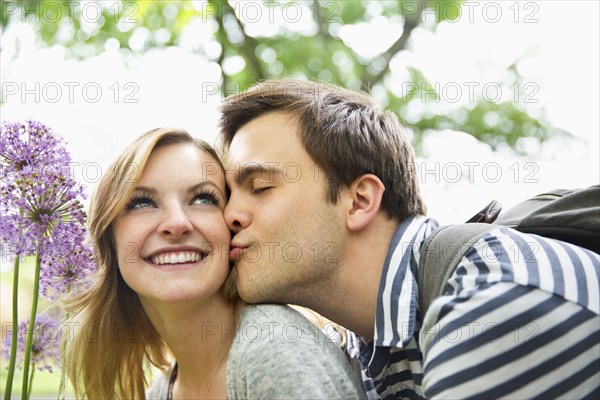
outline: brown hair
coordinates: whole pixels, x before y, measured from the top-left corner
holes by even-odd
[[[214,149],[204,141],[192,137],[184,130],[159,128],[145,133],[127,147],[103,176],[91,202],[89,225],[91,238],[95,253],[97,270],[92,279],[92,287],[69,305],[69,309],[73,314],[77,329],[73,342],[68,345],[67,364],[68,373],[78,398],[85,397],[92,399],[109,398],[119,398],[124,399],[143,398],[146,384],[145,373],[149,362],[160,368],[167,368],[169,352],[146,315],[137,294],[127,286],[119,271],[112,229],[113,220],[125,206],[142,174],[151,152],[160,146],[178,143],[188,143],[193,144],[214,158],[224,174],[224,169]]]
[[[300,141],[311,158],[324,172],[327,179],[327,197],[329,202],[336,203],[342,186],[348,186],[358,177],[367,173],[376,175],[385,187],[381,208],[391,217],[401,221],[408,217],[426,214],[426,208],[421,199],[415,167],[413,150],[405,135],[396,115],[389,111],[382,111],[369,95],[344,89],[334,85],[288,79],[263,81],[243,93],[228,96],[220,107],[221,114],[220,123],[222,152],[226,153],[237,131],[247,123],[264,114],[276,111],[290,112],[297,120],[300,128]]]

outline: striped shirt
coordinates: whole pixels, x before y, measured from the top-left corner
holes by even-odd
[[[567,243],[500,227],[490,231],[467,251],[447,283],[444,295],[434,300],[423,318],[419,315],[417,297],[419,251],[426,238],[438,226],[434,220],[422,216],[402,222],[393,237],[383,269],[378,296],[374,338],[369,344],[351,334],[347,351],[363,365],[363,377],[369,398],[397,399],[440,398],[464,399],[499,398],[596,398],[600,397],[600,255]]]

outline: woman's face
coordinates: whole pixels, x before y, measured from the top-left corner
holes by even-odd
[[[127,285],[135,291],[145,305],[152,303],[179,303],[204,300],[223,295],[222,287],[229,273],[228,257],[230,234],[223,217],[223,210],[225,203],[225,191],[224,176],[213,158],[193,144],[169,144],[153,150],[129,202],[113,223],[113,229],[120,271]]]

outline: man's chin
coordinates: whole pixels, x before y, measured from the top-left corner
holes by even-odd
[[[261,296],[257,291],[251,289],[247,290],[243,288],[238,287],[238,295],[245,303],[252,304],[271,303],[265,296]]]
[[[233,272],[235,277],[235,281],[238,295],[244,302],[252,304],[253,303],[262,303],[267,301],[261,294],[261,289],[257,286],[257,282],[253,280],[248,278],[244,273],[240,271],[240,267],[236,266]],[[241,269],[243,272],[243,266]]]

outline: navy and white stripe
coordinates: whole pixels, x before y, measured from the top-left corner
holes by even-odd
[[[508,228],[499,228],[488,233],[466,253],[448,282],[444,295],[433,302],[422,320],[418,316],[416,281],[420,247],[437,223],[429,219],[417,218],[401,224],[392,241],[384,267],[379,291],[374,340],[368,344],[356,339],[349,342],[350,350],[361,361],[367,378],[371,377],[379,397],[385,399],[412,398],[548,398],[552,397],[583,398],[597,396],[600,386],[600,256],[587,250],[562,242],[538,236],[523,234]]]

